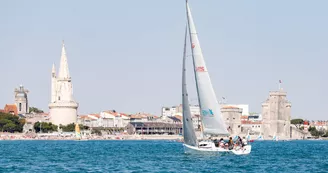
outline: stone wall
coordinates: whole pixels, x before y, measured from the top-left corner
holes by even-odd
[[[225,106],[221,108],[222,115],[223,119],[224,120],[226,124],[228,129],[229,129],[229,132],[232,136],[237,135],[241,133],[241,119],[240,119],[242,115],[242,109],[241,109],[237,107],[229,106]]]
[[[262,127],[261,132],[265,139],[266,138],[270,138],[274,136],[275,135],[281,138],[287,139],[290,138],[290,114],[291,104],[286,98],[287,93],[285,91],[281,90],[279,91],[271,91],[269,97],[262,105],[262,111],[263,123]]]

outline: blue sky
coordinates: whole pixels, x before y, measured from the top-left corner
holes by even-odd
[[[159,114],[162,106],[171,106],[181,103],[181,70],[184,30],[186,22],[184,0],[175,0],[157,1],[151,0],[127,1],[107,0],[91,1],[65,0],[51,1],[28,1],[8,0],[0,2],[0,77],[1,81],[0,94],[0,106],[14,102],[13,94],[14,88],[22,84],[30,90],[29,99],[31,105],[47,110],[47,106],[50,100],[50,80],[52,63],[59,64],[62,38],[64,39],[67,50],[69,65],[74,87],[74,97],[80,104],[79,113],[83,114],[112,109],[122,112],[146,112]],[[327,119],[327,113],[323,110],[328,104],[328,83],[326,79],[328,59],[328,26],[326,21],[328,17],[328,1],[289,0],[263,1],[258,0],[240,1],[208,0],[209,1],[189,0],[191,6],[201,45],[218,99],[225,95],[229,103],[250,105],[250,112],[261,112],[261,103],[267,99],[269,90],[277,90],[279,78],[284,82],[282,86],[288,93],[288,98],[292,103],[292,116],[310,119]],[[190,93],[193,103],[196,97],[193,78],[189,75]]]

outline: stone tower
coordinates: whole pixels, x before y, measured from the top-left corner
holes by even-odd
[[[73,90],[71,78],[69,72],[68,64],[67,59],[65,46],[63,42],[62,47],[61,59],[58,76],[56,74],[56,70],[53,64],[52,70],[51,99],[51,103],[49,104],[50,114],[50,119],[53,124],[60,125],[66,125],[72,123],[76,123],[77,119],[77,113],[78,103],[74,101],[73,96]]]
[[[228,128],[228,130],[231,135],[232,136],[239,135],[241,132],[241,123],[242,109],[234,106],[222,106],[221,110],[223,118]]]
[[[291,114],[290,110],[291,108],[291,104],[287,99],[286,97],[287,93],[281,89],[278,91],[271,91],[269,95],[269,98],[263,103],[262,104],[262,113],[263,123],[261,128],[261,132],[263,136],[265,139],[269,139],[273,137],[275,135],[281,139],[286,139],[290,138],[290,122]]]
[[[15,104],[17,108],[18,112],[16,113],[24,115],[27,113],[29,113],[29,110],[28,99],[27,95],[29,91],[25,89],[24,88],[21,84],[20,87],[15,89]]]

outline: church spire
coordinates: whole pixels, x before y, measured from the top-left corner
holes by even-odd
[[[70,77],[68,65],[66,53],[64,41],[62,43],[62,49],[61,58],[59,70],[58,78],[63,79],[70,79]]]
[[[52,69],[52,73],[55,74],[56,73],[55,64],[53,63]]]

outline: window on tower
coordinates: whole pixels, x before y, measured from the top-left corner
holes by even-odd
[[[59,102],[60,100],[60,95],[58,98]]]
[[[22,108],[22,104],[20,103],[19,103],[19,110],[20,112]]]

